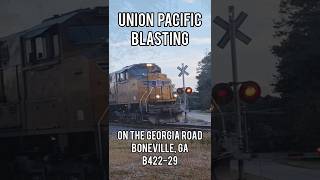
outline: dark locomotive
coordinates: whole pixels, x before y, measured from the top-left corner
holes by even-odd
[[[107,92],[108,86],[108,46],[107,42],[108,30],[108,10],[105,6],[92,9],[82,9],[59,15],[46,19],[42,23],[24,31],[0,38],[0,161],[0,171],[1,179],[98,179],[103,171],[98,165],[103,165],[103,132],[100,127],[105,123],[107,111],[108,96]]]
[[[160,124],[179,121],[182,115],[182,109],[180,108],[180,104],[176,103],[177,94],[174,91],[174,87],[171,81],[167,76],[161,72],[161,68],[157,65],[152,63],[142,63],[125,67],[118,71],[114,72],[109,75],[110,90],[109,91],[109,101],[111,116],[116,119],[122,121],[136,122],[137,121],[147,121],[156,124]]]

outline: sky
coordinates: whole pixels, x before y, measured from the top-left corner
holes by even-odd
[[[276,73],[276,65],[277,61],[276,57],[272,55],[271,50],[272,46],[279,43],[273,36],[275,30],[273,29],[274,21],[278,21],[280,17],[278,12],[280,0],[261,0],[257,1],[249,0],[230,0],[226,1],[215,1],[212,10],[213,16],[220,16],[227,21],[228,17],[228,6],[232,3],[235,7],[236,16],[242,11],[247,13],[248,17],[239,29],[252,38],[252,42],[248,45],[245,45],[237,40],[237,46],[239,81],[246,81],[250,80],[255,81],[260,84],[262,91],[262,95],[272,94],[273,95],[279,95],[273,92],[273,88],[271,85],[274,81],[273,77]],[[228,82],[232,80],[230,49],[230,44],[227,45],[225,49],[219,49],[216,45],[225,32],[224,30],[217,26],[213,28],[213,42],[214,47],[213,75],[213,79],[214,83],[224,82]]]
[[[212,6],[213,16],[220,16],[225,19],[227,18],[227,7],[230,3],[234,4],[237,14],[241,11],[245,11],[249,16],[240,29],[254,40],[248,46],[244,45],[238,41],[237,44],[239,71],[239,77],[241,81],[249,80],[253,80],[257,82],[261,85],[263,94],[271,94],[272,90],[273,76],[276,72],[276,59],[270,52],[271,46],[279,42],[273,38],[273,21],[279,19],[279,4],[280,0],[261,0],[257,1],[249,0],[230,0],[222,1],[214,0]],[[149,61],[151,59],[163,62],[162,68],[177,85],[182,80],[177,77],[178,72],[176,68],[180,63],[184,62],[190,66],[187,70],[192,74],[188,77],[188,85],[193,86],[196,84],[196,80],[190,77],[196,75],[195,70],[198,62],[204,57],[205,53],[210,51],[210,35],[208,36],[210,29],[210,15],[203,23],[201,32],[199,28],[190,33],[192,40],[190,45],[186,48],[173,48],[174,50],[167,50],[155,49],[123,48],[116,54],[111,51],[110,58],[110,69],[117,69],[125,66],[132,61],[137,60]],[[40,23],[44,19],[50,17],[55,14],[59,14],[71,11],[75,9],[107,5],[107,1],[102,0],[23,0],[0,0],[0,37],[21,31]],[[126,10],[128,8],[135,9],[139,8],[144,9],[152,8],[152,12],[158,10],[177,11],[188,8],[194,11],[200,10],[205,15],[210,14],[210,6],[210,1],[194,0],[145,0],[146,3],[138,3],[142,0],[132,0],[122,4],[123,0],[113,0],[108,3],[112,5],[111,10],[115,7]],[[214,60],[213,79],[214,83],[231,80],[231,70],[230,51],[229,46],[222,50],[214,46],[225,32],[220,28],[216,26],[213,30]],[[127,30],[122,29],[123,32],[110,32],[111,41],[109,49],[125,46],[128,35]]]
[[[174,87],[182,87],[182,78],[178,76],[179,72],[176,66],[181,66],[181,63],[188,65],[187,72],[191,73],[186,78],[186,86],[190,86],[194,89],[197,85],[196,75],[197,75],[196,71],[198,63],[210,50],[211,46],[211,27],[210,23],[211,19],[211,4],[210,0],[133,0],[110,0],[110,19],[109,17],[110,24],[109,28],[110,32],[109,47],[110,51],[109,70],[111,72],[118,70],[128,65],[140,63],[154,63],[160,66],[162,70],[162,73],[167,74],[176,86]],[[118,27],[118,12],[200,12],[202,15],[202,27],[184,27],[174,28],[170,27],[164,28],[155,27],[151,28],[146,28]],[[142,46],[131,46],[131,30],[140,31],[188,31],[190,40],[188,46],[156,46],[152,47]]]

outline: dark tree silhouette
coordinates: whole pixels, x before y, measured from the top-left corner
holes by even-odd
[[[201,109],[209,109],[210,107],[211,94],[212,82],[212,64],[211,53],[208,53],[198,64],[197,72],[198,74],[199,75],[195,77],[198,79],[197,87],[197,91],[199,92],[200,103],[201,105]]]
[[[289,115],[289,119],[288,128],[294,137],[292,142],[296,148],[312,150],[320,145],[320,58],[320,0],[281,0],[280,9],[281,18],[274,26],[276,30],[275,37],[279,38],[280,44],[272,47],[273,54],[278,57],[277,72],[275,76],[275,91],[280,93],[281,97],[285,104],[285,107]]]

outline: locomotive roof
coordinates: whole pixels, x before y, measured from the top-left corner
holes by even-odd
[[[91,8],[81,9],[76,10],[58,15],[57,14],[52,16],[52,17],[45,19],[41,22],[41,24],[36,25],[26,30],[20,32],[5,36],[6,37],[0,38],[0,40],[8,37],[18,35],[22,35],[27,38],[29,37],[33,37],[40,34],[44,32],[54,25],[63,23],[70,19],[75,15],[84,12],[88,12],[96,10],[106,9],[108,7],[96,7],[92,9]]]
[[[147,66],[147,64],[152,64],[154,66],[158,67],[160,70],[160,67],[154,63],[140,63],[138,64],[134,64],[127,66],[123,67],[122,69],[111,73],[111,74],[116,73],[123,72],[123,71],[131,69],[135,67],[142,66]]]

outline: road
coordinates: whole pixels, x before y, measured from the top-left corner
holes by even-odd
[[[209,113],[203,112],[198,110],[194,110],[190,112],[187,112],[187,116],[193,119],[200,120],[207,122],[211,122],[211,114]]]
[[[255,160],[245,161],[245,172],[258,176],[259,176],[267,178],[271,180],[319,180],[320,178],[320,170],[318,169],[310,169],[295,167],[279,163],[274,160],[270,159],[253,159]],[[236,169],[236,162],[232,162],[232,166],[231,164],[232,169]]]

